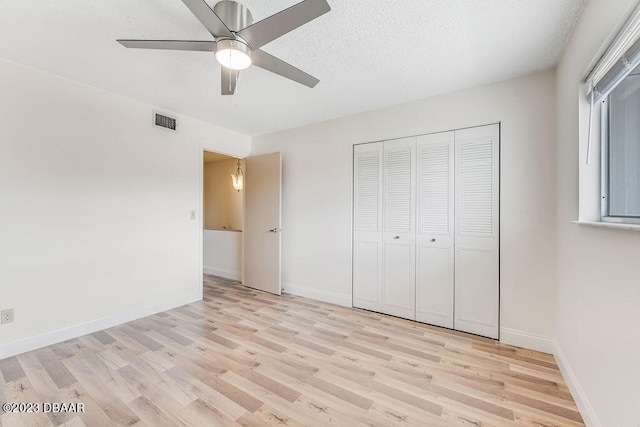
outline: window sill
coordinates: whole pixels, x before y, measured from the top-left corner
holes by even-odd
[[[574,224],[590,226],[606,228],[622,230],[639,231],[640,233],[640,224],[617,223],[607,222],[600,222],[578,221],[572,221]]]

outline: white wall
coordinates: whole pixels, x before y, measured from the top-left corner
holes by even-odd
[[[203,180],[204,192],[204,204],[203,208],[204,224],[204,229],[218,229],[241,230],[242,228],[244,214],[243,203],[243,192],[235,190],[232,185],[231,175],[235,173],[237,169],[237,160],[233,159],[216,161],[204,164],[204,176]]]
[[[15,323],[0,326],[0,358],[201,298],[201,256],[202,148],[243,157],[250,151],[251,138],[180,116],[178,134],[155,128],[150,124],[153,107],[26,67],[0,60],[0,253],[0,309],[15,308]],[[197,211],[197,220],[190,220],[191,210]]]
[[[203,230],[203,273],[210,274],[236,280],[242,280],[242,232],[237,231],[215,230]]]
[[[550,352],[555,298],[555,153],[555,73],[550,71],[513,80],[430,98],[410,103],[254,138],[252,155],[281,150],[283,157],[283,224],[282,228],[283,278],[285,291],[351,306],[351,270],[352,145],[361,143],[498,122],[502,123],[501,154],[501,336],[504,341]]]
[[[558,114],[557,145],[557,185],[558,293],[555,335],[557,351],[563,370],[587,424],[591,426],[639,426],[640,422],[640,305],[640,232],[596,228],[570,223],[578,218],[578,175],[584,161],[584,126],[586,122],[585,111],[578,112],[579,86],[602,47],[620,25],[635,1],[627,0],[591,0],[586,3],[557,70],[557,108]],[[582,135],[578,132],[579,122],[583,124]]]

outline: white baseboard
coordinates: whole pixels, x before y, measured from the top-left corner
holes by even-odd
[[[213,275],[230,279],[235,280],[242,280],[242,271],[234,271],[217,268],[212,267],[208,266],[203,266],[203,273]]]
[[[500,341],[504,343],[516,346],[551,354],[554,352],[553,339],[549,337],[513,329],[502,327],[500,330]]]
[[[282,282],[283,292],[312,299],[335,304],[343,306],[352,307],[352,296],[324,291],[320,289],[297,285],[290,283]]]
[[[165,311],[187,304],[202,300],[202,292],[197,292],[172,299],[114,314],[101,318],[88,321],[84,323],[46,332],[35,336],[20,339],[16,341],[0,345],[0,360],[23,353],[71,339],[115,326],[160,312]]]
[[[587,427],[602,427],[602,425],[598,418],[583,389],[557,340],[554,337],[553,342],[555,359],[566,382],[571,392],[573,398],[579,410],[584,422]]]

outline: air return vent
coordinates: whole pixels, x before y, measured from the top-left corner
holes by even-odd
[[[154,124],[155,126],[175,132],[177,131],[177,119],[158,112],[154,111],[153,115],[154,117]]]

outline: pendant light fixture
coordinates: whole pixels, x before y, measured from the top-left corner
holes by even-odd
[[[231,175],[232,179],[233,188],[237,190],[238,192],[243,189],[243,172],[241,168],[240,158],[239,160],[238,158],[237,164],[237,168],[235,173]]]

